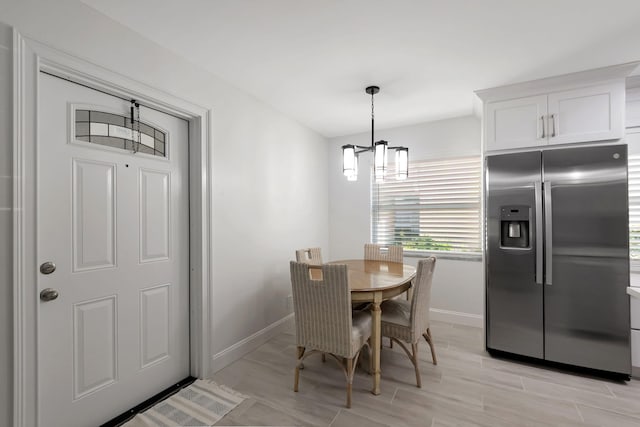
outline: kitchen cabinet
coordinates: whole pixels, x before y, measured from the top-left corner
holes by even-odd
[[[485,107],[485,151],[491,151],[544,146],[554,144],[562,144],[617,139],[622,138],[624,131],[625,90],[624,79],[608,83],[552,92],[545,94],[492,102],[488,102]]]
[[[632,361],[633,372],[633,376],[637,378],[636,370],[640,368],[640,330],[631,329],[631,333]]]
[[[640,128],[640,88],[636,87],[627,90],[626,95],[626,128]]]
[[[559,92],[550,94],[548,98],[548,138],[549,144],[559,144],[618,139],[623,138],[625,126],[624,120],[625,98],[625,87],[623,82],[615,83]]]
[[[627,292],[630,296],[631,339],[632,376],[636,377],[640,377],[640,274],[631,274],[630,279],[630,283],[632,286],[627,288]]]
[[[544,119],[547,115],[547,95],[522,98],[498,102],[489,103],[485,112],[486,128],[486,150],[500,150],[521,147],[531,147],[543,144],[546,139]]]

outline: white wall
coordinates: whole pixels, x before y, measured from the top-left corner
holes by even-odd
[[[360,155],[359,174],[358,182],[349,182],[342,174],[342,155],[341,146],[345,144],[369,145],[371,136],[369,132],[360,134],[330,139],[329,162],[329,189],[330,253],[331,259],[342,259],[363,257],[363,243],[371,241],[370,228],[370,196],[371,188],[369,175],[373,154]],[[393,146],[408,146],[411,160],[438,159],[474,155],[480,156],[481,150],[480,120],[475,115],[391,129],[376,131],[375,140],[386,139]],[[482,265],[481,261],[457,260],[438,258],[432,291],[432,307],[436,312],[433,316],[470,323],[478,324],[483,313],[483,296]],[[407,258],[404,262],[415,263],[417,258]],[[446,316],[451,312],[464,314],[455,316]]]
[[[11,59],[12,49],[12,43],[11,28],[0,23],[0,425],[9,426],[11,421],[10,414],[12,402],[12,384],[10,380],[12,371],[12,265],[13,261],[12,252],[12,163],[11,145],[12,137],[12,63]]]
[[[238,89],[100,14],[77,0],[41,1],[24,0],[0,2],[0,20],[15,27],[23,34],[149,85],[213,109],[212,139],[213,185],[213,277],[212,310],[213,334],[212,354],[218,353],[288,315],[285,299],[290,292],[288,264],[296,248],[317,245],[328,251],[328,208],[327,145],[325,139]],[[0,253],[2,257],[0,305],[0,394],[9,387],[11,346],[10,333],[12,315],[6,301],[11,301],[9,271],[4,266],[8,244],[5,236],[11,236],[11,227],[6,217],[11,213],[0,210]],[[0,122],[0,176],[10,175],[9,127]],[[0,47],[0,88],[4,89],[6,74],[2,59],[6,53]],[[3,393],[0,397],[0,425],[9,425],[4,419],[7,400]],[[8,97],[3,94],[0,107],[0,121],[10,118],[5,108]],[[8,206],[4,193],[0,191],[0,207]]]

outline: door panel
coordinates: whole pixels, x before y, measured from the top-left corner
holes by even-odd
[[[110,296],[105,298],[74,304],[73,310],[74,352],[73,357],[74,399],[79,399],[87,394],[109,385],[117,380],[117,332],[116,321],[117,305],[115,296]]]
[[[537,216],[535,198],[535,183],[540,181],[540,152],[532,152],[487,157],[487,280],[487,344],[488,348],[539,358],[543,358],[543,303],[542,286],[536,283],[536,235],[539,234],[536,225]],[[512,206],[527,207],[529,211],[528,217],[529,231],[529,244],[527,248],[513,248],[503,247],[501,237],[502,228],[501,217],[503,208]]]
[[[102,162],[72,159],[72,217],[73,237],[72,241],[74,260],[74,272],[91,270],[101,268],[114,267],[116,257],[116,227],[115,223],[116,207],[115,164]]]
[[[543,155],[544,185],[551,187],[553,236],[550,248],[552,255],[552,284],[545,286],[545,358],[552,361],[622,373],[630,373],[629,330],[629,300],[626,290],[629,279],[627,177],[626,163],[627,159],[626,145],[546,151]]]
[[[142,107],[140,111],[141,129],[131,129],[129,102],[52,76],[40,74],[37,200],[37,226],[38,262],[53,261],[58,268],[51,275],[38,274],[38,289],[53,288],[60,293],[56,300],[38,303],[39,418],[41,426],[60,427],[100,425],[189,375],[188,270],[188,135],[186,121]],[[141,144],[136,153],[129,139],[138,134]]]
[[[169,310],[171,305],[170,298],[171,292],[170,285],[166,284],[148,289],[144,289],[140,291],[140,308],[141,338],[140,342],[141,352],[141,367],[144,368],[160,361],[169,356],[170,325]]]
[[[169,259],[169,232],[170,200],[170,175],[166,172],[141,169],[139,173],[140,215],[139,225],[140,229],[140,263]]]

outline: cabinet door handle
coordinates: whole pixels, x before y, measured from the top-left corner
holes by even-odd
[[[541,117],[540,115],[541,126],[542,128],[541,139],[544,139],[546,137],[545,132],[545,126],[544,115],[542,115]]]
[[[552,128],[551,137],[555,137],[556,135],[555,117],[555,114],[551,114],[550,118],[551,120]]]

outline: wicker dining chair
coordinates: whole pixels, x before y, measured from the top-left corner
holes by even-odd
[[[323,264],[321,252],[321,248],[306,248],[302,249],[296,250],[296,261],[300,263],[306,263],[312,265],[319,265]]]
[[[295,369],[294,392],[298,391],[299,378],[303,360],[310,355],[316,353],[326,353],[336,360],[343,370],[347,381],[346,407],[351,408],[352,385],[355,367],[362,348],[366,346],[371,360],[369,341],[372,328],[371,316],[369,312],[351,312],[351,295],[348,283],[347,266],[339,264],[329,265],[322,265],[322,280],[311,280],[308,264],[291,261],[290,266],[296,329],[297,361]]]
[[[421,387],[421,378],[418,363],[418,342],[422,336],[430,346],[433,364],[437,365],[437,360],[433,341],[429,325],[429,314],[432,279],[436,261],[436,257],[429,257],[418,262],[416,277],[414,281],[415,287],[411,301],[396,299],[386,301],[381,304],[381,334],[401,346],[414,365],[416,377],[417,387]],[[411,344],[412,350],[411,353],[404,343]]]
[[[364,246],[364,260],[370,260],[394,262],[403,263],[403,245],[391,245],[387,246],[378,244],[366,243]]]
[[[371,260],[393,262],[403,263],[403,245],[391,245],[387,246],[378,244],[365,243],[364,248],[364,260]],[[410,299],[411,292],[411,288],[405,292],[407,301]]]

